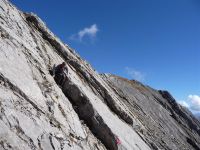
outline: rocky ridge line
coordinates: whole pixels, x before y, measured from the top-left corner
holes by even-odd
[[[84,150],[94,149],[105,150],[103,149],[146,150],[153,149],[180,150],[178,149],[196,150],[200,150],[200,137],[199,133],[200,125],[199,121],[193,117],[191,113],[176,103],[174,99],[168,92],[155,90],[136,81],[132,81],[112,75],[104,74],[100,75],[70,47],[60,41],[46,26],[39,17],[32,13],[24,13],[18,10],[7,0],[0,0],[0,102],[0,149],[17,150],[25,149],[36,150],[55,150],[86,149]],[[66,60],[69,71],[68,79],[64,86],[60,88],[49,73],[49,69],[55,64],[61,63]]]

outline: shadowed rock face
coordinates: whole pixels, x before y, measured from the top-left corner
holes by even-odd
[[[92,67],[68,46],[62,43],[46,26],[35,14],[24,13],[18,10],[6,0],[0,0],[0,149],[5,150],[68,150],[72,149],[97,150],[118,150],[116,149],[131,150],[169,149],[176,150],[184,149],[193,150],[198,150],[200,146],[199,123],[189,111],[178,105],[172,96],[166,91],[157,91],[136,81],[132,81],[111,75],[100,75],[94,71]],[[64,61],[66,61],[69,73],[66,81],[61,88],[55,83],[54,78],[49,74],[49,70],[54,64],[58,64]]]

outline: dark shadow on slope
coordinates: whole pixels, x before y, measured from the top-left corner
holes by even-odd
[[[97,93],[99,93],[104,100],[107,105],[110,109],[110,110],[116,114],[123,120],[128,124],[131,125],[133,124],[133,121],[131,117],[123,110],[117,105],[115,101],[104,86],[94,77],[89,73],[85,70],[83,70],[83,68],[80,64],[75,61],[70,61],[69,64],[75,68],[77,72],[79,72],[86,81],[87,83],[91,88],[91,89],[95,89]]]
[[[196,150],[200,150],[200,149],[194,141],[193,141],[189,138],[187,138],[187,142]]]
[[[117,150],[118,148],[115,140],[115,136],[114,135],[110,129],[105,123],[101,116],[95,110],[89,100],[87,96],[85,96],[81,90],[74,84],[71,81],[67,80],[67,83],[66,81],[64,85],[62,88],[59,84],[59,87],[61,87],[63,92],[65,95],[70,101],[73,106],[74,109],[78,115],[81,120],[83,120],[95,136],[104,144],[107,149],[112,150]],[[56,80],[58,79],[55,79],[56,83],[57,82]]]

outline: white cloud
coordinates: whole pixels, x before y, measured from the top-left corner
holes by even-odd
[[[89,27],[87,27],[79,31],[77,34],[73,34],[70,38],[70,39],[75,40],[77,40],[81,42],[83,41],[84,37],[89,37],[92,41],[96,36],[96,35],[99,30],[96,24],[94,24]]]
[[[145,76],[144,73],[141,72],[132,68],[128,67],[125,68],[127,74],[132,78],[139,81],[144,81],[145,80]]]
[[[196,95],[189,95],[188,98],[188,100],[190,104],[190,109],[196,111],[200,111],[200,96]]]
[[[179,104],[187,108],[189,108],[189,104],[185,101],[178,101]]]
[[[178,101],[178,103],[185,107],[187,107],[189,109],[194,113],[194,112],[199,113],[200,113],[200,96],[196,95],[189,95],[186,100],[182,101]]]

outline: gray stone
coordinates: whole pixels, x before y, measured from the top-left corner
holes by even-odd
[[[194,150],[198,150],[200,146],[200,123],[188,110],[177,104],[173,97],[166,91],[157,91],[136,81],[132,81],[109,74],[104,74],[100,75],[84,60],[72,49],[53,34],[42,21],[38,16],[32,13],[24,13],[20,11],[7,0],[0,0],[0,149],[5,150],[93,150],[103,150],[107,149],[114,150],[131,150],[170,149],[177,150],[181,149]],[[58,86],[49,72],[53,65],[61,62],[66,61],[69,72],[66,82],[62,86]]]

